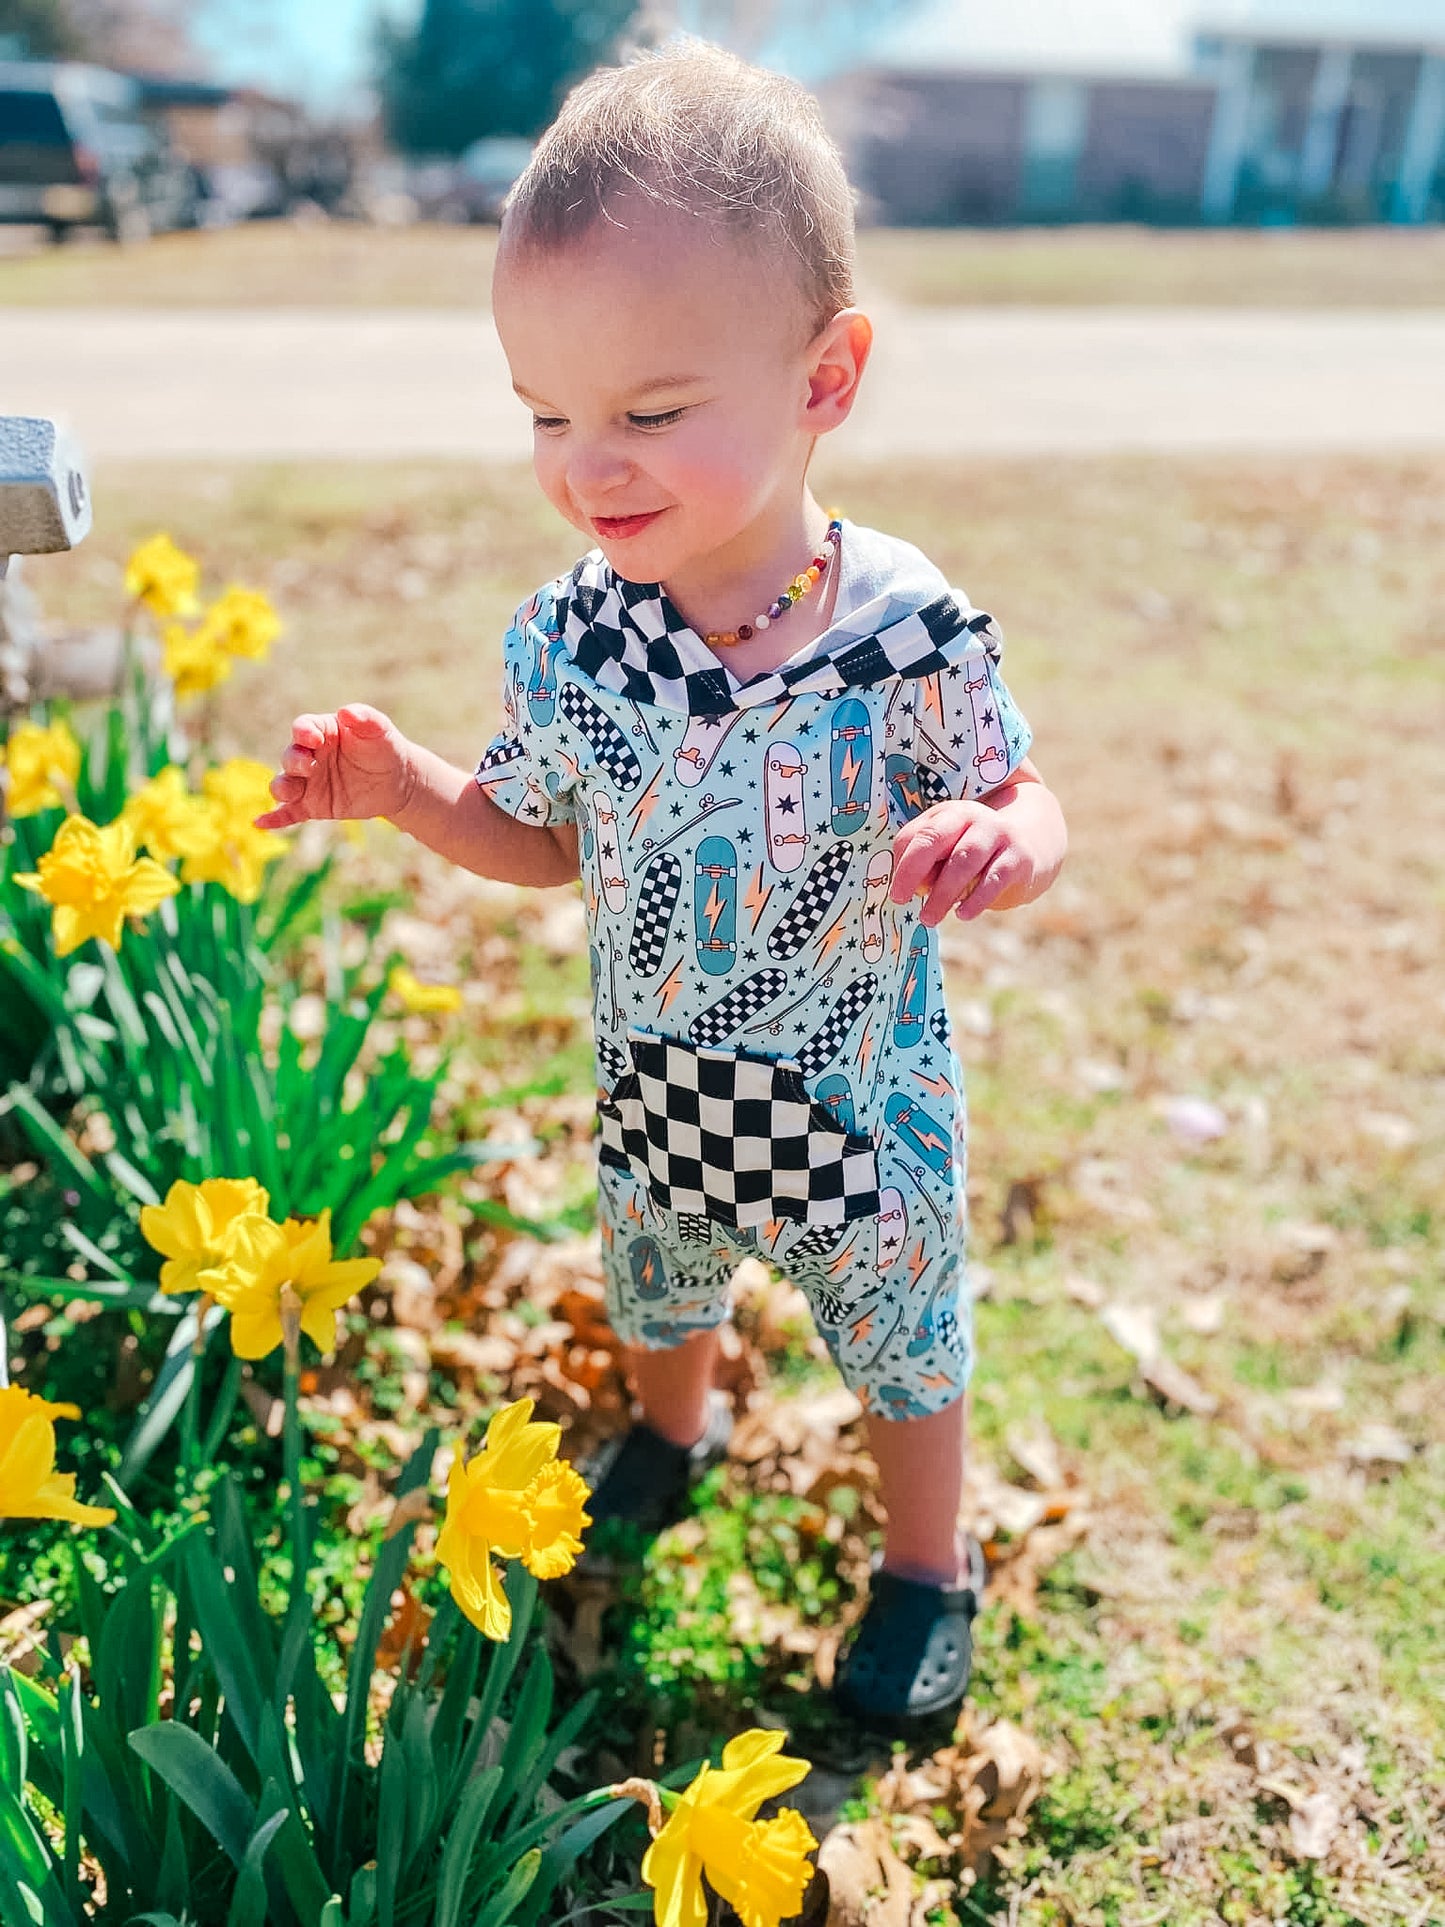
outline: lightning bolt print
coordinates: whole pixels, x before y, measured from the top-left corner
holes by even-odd
[[[846,748],[839,774],[846,785],[848,795],[851,799],[858,776],[862,773],[864,766],[862,760],[853,758],[851,743]]]
[[[931,1076],[916,1070],[912,1074],[933,1096],[941,1098],[946,1094],[950,1096],[956,1095],[954,1088],[949,1079],[943,1075]]]
[[[704,909],[704,914],[708,920],[710,937],[715,936],[717,924],[723,913],[725,904],[715,882]]]
[[[856,1248],[856,1240],[851,1240],[837,1255],[831,1262],[828,1268],[828,1275],[834,1278],[839,1277],[845,1273],[853,1259]]]
[[[634,835],[640,834],[658,803],[661,778],[660,769],[654,776],[651,782],[629,812],[629,821]]]
[[[744,907],[750,911],[752,916],[751,930],[755,932],[773,891],[774,885],[762,886],[763,866],[760,862],[743,898]]]
[[[916,1285],[928,1262],[923,1241],[921,1238],[907,1260],[910,1288]]]
[[[920,685],[926,712],[934,716],[941,727],[944,719],[943,700],[940,676],[936,673],[923,679]]]
[[[932,1132],[916,1132],[915,1140],[921,1149],[929,1149],[941,1151],[947,1151],[949,1147],[946,1139]]]
[[[861,1072],[866,1073],[870,1064],[874,1046],[871,1018],[866,1024],[856,1054],[856,1061]]]
[[[819,953],[820,961],[826,961],[841,941],[848,923],[849,913],[846,909],[819,940]]]
[[[680,958],[657,992],[659,1011],[664,1015],[668,1012],[681,987],[683,967],[683,963]]]

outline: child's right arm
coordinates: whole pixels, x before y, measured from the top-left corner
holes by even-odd
[[[293,739],[282,759],[282,772],[269,785],[278,807],[254,820],[258,828],[281,829],[311,819],[350,819],[383,816],[447,859],[490,879],[542,887],[574,881],[579,872],[575,823],[540,828],[525,825],[492,802],[471,775],[405,737],[386,715],[368,705],[347,705],[332,714],[301,716],[293,723]]]

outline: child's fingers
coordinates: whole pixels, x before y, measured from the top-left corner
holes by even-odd
[[[999,852],[994,856],[963,899],[956,904],[955,913],[961,921],[969,922],[975,920],[991,907],[1016,879],[1018,874],[1018,863],[1006,852]]]
[[[896,904],[907,903],[924,886],[969,826],[970,816],[954,809],[939,808],[928,812],[903,827],[895,841],[895,865],[890,891],[891,900]]]
[[[293,742],[283,754],[281,761],[282,770],[285,774],[296,777],[304,777],[316,769],[316,757],[310,749]]]
[[[344,705],[337,713],[337,719],[351,734],[362,737],[377,738],[384,737],[392,727],[390,720],[384,713],[367,704]]]
[[[970,836],[959,840],[926,884],[926,893],[920,912],[920,921],[929,928],[938,925],[952,908],[970,895],[989,865],[995,847],[992,842]]]
[[[311,750],[319,749],[328,739],[334,740],[337,734],[336,718],[332,715],[308,713],[298,717],[293,721],[292,732],[293,746]]]

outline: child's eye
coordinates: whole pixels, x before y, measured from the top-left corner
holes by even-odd
[[[681,418],[685,411],[682,407],[658,414],[645,415],[633,413],[628,418],[634,426],[647,429],[669,425]]]
[[[545,417],[533,414],[533,428],[544,431],[552,431],[560,429],[566,426],[565,418]]]

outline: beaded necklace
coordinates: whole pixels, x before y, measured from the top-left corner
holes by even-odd
[[[810,593],[836,556],[842,529],[841,519],[834,518],[829,524],[818,553],[807,568],[795,576],[765,612],[756,616],[751,623],[741,623],[735,632],[708,632],[704,638],[708,648],[727,648],[751,640],[755,633],[765,631],[790,608]]]

